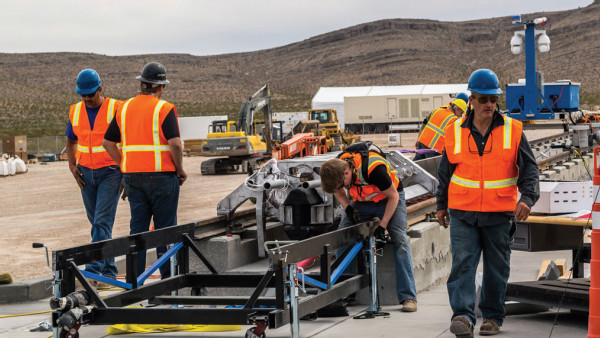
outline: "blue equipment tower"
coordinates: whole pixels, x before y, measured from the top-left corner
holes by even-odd
[[[509,116],[519,120],[530,120],[564,118],[565,112],[571,112],[579,110],[579,90],[580,84],[565,80],[561,80],[551,83],[544,83],[542,73],[536,71],[536,46],[535,37],[539,35],[537,44],[541,53],[549,51],[550,41],[544,30],[536,30],[535,26],[547,23],[546,17],[538,18],[528,22],[522,22],[520,16],[513,16],[511,24],[521,24],[525,25],[525,31],[516,31],[510,43],[513,54],[519,54],[522,49],[523,42],[520,36],[525,36],[526,71],[525,83],[506,84],[506,104]]]

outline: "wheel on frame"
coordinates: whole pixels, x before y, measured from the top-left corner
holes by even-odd
[[[252,327],[254,328],[249,328],[246,333],[245,338],[266,338],[266,333],[263,331],[261,335],[257,335],[255,332],[256,327]]]

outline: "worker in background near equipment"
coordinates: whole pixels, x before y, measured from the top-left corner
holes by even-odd
[[[435,152],[423,153],[417,153],[413,159],[414,161],[426,158],[438,156],[442,154],[444,148],[445,138],[445,128],[463,115],[467,109],[467,102],[461,99],[455,99],[454,101],[439,108],[434,110],[429,116],[425,125],[420,134],[416,145],[416,149],[432,149],[437,151]]]
[[[177,224],[177,210],[180,188],[187,178],[183,165],[183,154],[175,105],[160,99],[168,82],[166,75],[166,69],[161,63],[151,62],[144,66],[141,75],[136,78],[141,82],[139,95],[124,102],[105,134],[104,146],[113,159],[120,164],[124,177],[125,188],[129,201],[131,211],[130,234],[148,231],[152,219],[156,230]],[[137,272],[138,276],[145,270],[146,254],[143,250],[137,254]],[[170,277],[170,267],[167,261],[160,269],[163,278]],[[166,247],[157,247],[157,257],[162,256],[166,251]],[[122,145],[122,155],[117,146],[119,141]]]
[[[379,227],[375,232],[375,236],[379,238],[383,237],[386,229],[394,242],[394,258],[395,262],[397,295],[399,302],[403,304],[402,311],[409,312],[417,311],[417,302],[411,251],[407,233],[407,213],[403,186],[393,166],[382,156],[383,152],[369,142],[359,142],[349,146],[337,158],[324,162],[320,167],[320,174],[323,191],[333,194],[345,210],[338,228],[343,228],[378,217],[381,221]],[[347,199],[346,189],[352,199],[352,203]]]
[[[465,110],[465,114],[469,109],[469,98],[467,94],[462,92],[456,95],[456,99],[460,99],[464,101],[467,105],[467,109]]]
[[[496,104],[501,91],[496,73],[487,69],[479,69],[471,74],[468,85],[473,112],[458,120],[446,129],[446,141],[438,172],[439,184],[437,191],[437,220],[446,228],[449,223],[452,255],[452,268],[447,283],[450,304],[453,311],[450,331],[458,337],[472,337],[476,316],[474,310],[476,295],[475,278],[481,254],[483,253],[483,278],[479,305],[483,318],[480,330],[481,335],[497,335],[505,315],[504,301],[510,270],[510,245],[515,229],[515,219],[520,222],[528,218],[531,208],[539,197],[539,180],[537,163],[523,131],[521,122],[500,114]],[[517,202],[517,188],[522,195]]]
[[[80,188],[87,216],[92,226],[91,231],[92,243],[112,238],[112,232],[122,181],[122,174],[118,165],[109,155],[102,146],[104,135],[121,102],[102,95],[102,82],[97,72],[92,69],[84,69],[78,74],[76,84],[76,93],[81,95],[82,101],[70,107],[69,118],[66,133],[67,138],[66,147],[70,170]],[[86,264],[85,270],[100,275],[110,278],[116,278],[118,271],[113,258]],[[104,283],[92,281],[93,285],[97,287],[105,287]]]

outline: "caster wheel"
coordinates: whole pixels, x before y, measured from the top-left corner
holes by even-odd
[[[79,334],[77,331],[73,334],[71,331],[75,331],[72,329],[73,330],[69,331],[61,330],[59,336],[61,338],[79,338]]]
[[[260,335],[255,334],[255,329],[257,328],[249,328],[246,333],[245,338],[266,338],[266,334],[264,332]]]

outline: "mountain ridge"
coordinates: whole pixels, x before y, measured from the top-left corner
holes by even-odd
[[[26,134],[30,136],[63,134],[68,117],[69,106],[80,99],[75,93],[75,78],[82,68],[95,68],[101,76],[105,95],[122,100],[137,94],[138,83],[135,79],[146,62],[157,61],[164,64],[171,84],[167,86],[163,98],[176,104],[180,116],[228,114],[233,119],[242,101],[264,84],[269,84],[273,94],[273,111],[299,111],[308,109],[312,98],[320,87],[407,85],[433,83],[466,83],[471,72],[479,68],[490,68],[498,74],[502,86],[525,77],[525,54],[511,55],[509,43],[514,31],[524,28],[510,24],[510,16],[460,22],[448,22],[423,19],[387,19],[357,25],[322,34],[284,46],[249,52],[204,56],[184,54],[157,54],[114,56],[86,53],[34,53],[16,54],[0,53],[0,135]],[[537,71],[543,71],[546,83],[566,78],[581,84],[581,102],[584,109],[600,103],[600,86],[595,75],[599,73],[600,67],[595,61],[600,51],[600,33],[594,28],[600,25],[600,3],[596,0],[589,6],[571,10],[521,15],[525,21],[542,16],[548,17],[549,24],[538,28],[546,30],[551,42],[550,53],[537,53]]]

